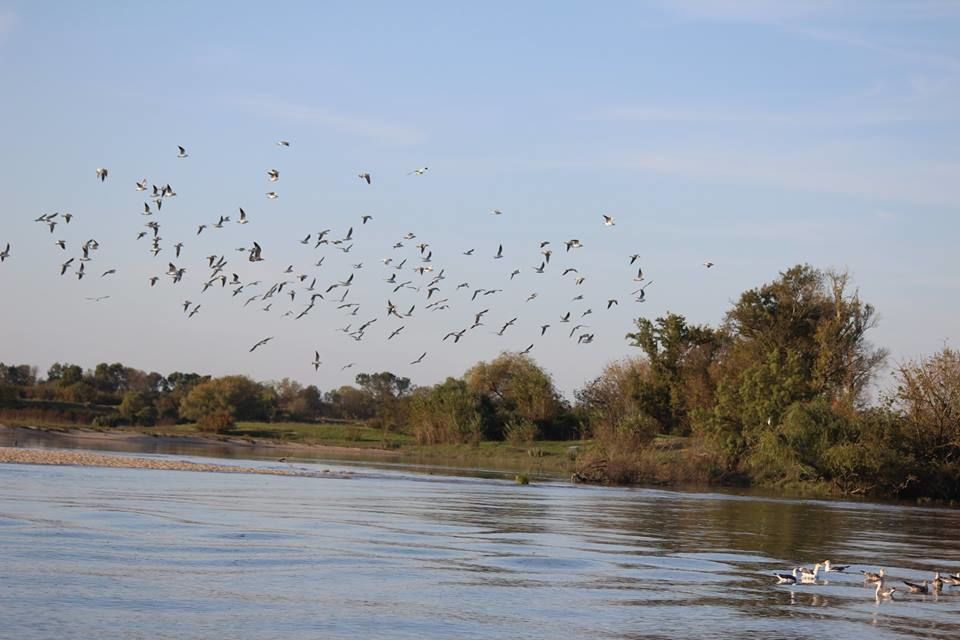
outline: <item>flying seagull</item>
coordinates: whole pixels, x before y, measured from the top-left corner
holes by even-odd
[[[6,245],[5,249],[1,252],[0,253],[0,262],[2,262],[9,257],[10,253],[10,246],[9,241]]]
[[[319,367],[322,362],[320,361],[319,352],[315,350],[315,357],[312,363],[311,364],[315,367],[315,371],[318,371]]]
[[[266,197],[269,199],[278,199],[278,195],[275,191],[271,191],[266,193]]]
[[[286,140],[281,140],[276,143],[279,146],[286,147],[290,147],[290,142]]]
[[[279,171],[275,169],[271,169],[266,172],[270,182],[276,182],[279,178]]]
[[[371,176],[369,172],[362,172],[358,174],[358,176],[361,180],[366,180],[367,184],[371,184]]]
[[[497,253],[494,257],[494,259],[499,259],[503,257],[503,248],[501,243],[498,248],[498,252]]]
[[[101,182],[105,181],[108,176],[108,169],[104,168],[96,168],[96,176]]]
[[[413,361],[410,362],[411,365],[421,363],[427,354],[427,352],[423,352],[418,358]]]
[[[407,174],[408,175],[419,175],[417,176],[423,175],[427,172],[428,168],[428,167],[425,166],[420,168],[415,169]]]
[[[613,217],[610,216],[605,214],[602,214],[605,226],[614,226],[615,224]]]
[[[178,146],[178,152],[179,150],[177,157],[180,158],[184,158],[188,157],[188,155],[184,147],[179,145]]]
[[[706,262],[704,262],[703,265],[704,266],[709,269],[710,268],[715,265],[713,264],[715,263],[708,261]]]
[[[268,337],[259,341],[255,344],[249,349],[249,352],[252,352],[259,347],[264,345],[268,342],[274,338],[272,337]]]

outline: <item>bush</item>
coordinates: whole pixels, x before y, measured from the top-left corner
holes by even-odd
[[[515,445],[524,445],[529,444],[538,439],[539,431],[537,426],[531,422],[527,421],[513,422],[507,424],[504,429],[504,434],[506,442]]]

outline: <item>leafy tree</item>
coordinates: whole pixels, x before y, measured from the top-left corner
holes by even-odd
[[[758,445],[772,427],[781,423],[787,409],[797,402],[806,402],[819,398],[847,407],[851,411],[860,403],[867,385],[885,360],[886,352],[875,348],[866,340],[866,332],[876,324],[874,308],[860,301],[858,293],[847,293],[847,274],[819,271],[807,265],[798,265],[782,273],[776,281],[745,292],[727,315],[725,347],[718,356],[716,402],[712,410],[700,412],[697,427],[726,457],[729,468],[735,467],[747,452]]]
[[[399,426],[403,423],[402,398],[409,392],[411,385],[409,378],[397,376],[389,372],[381,372],[372,374],[362,373],[357,375],[355,380],[357,385],[370,396],[376,408],[376,414],[384,431],[388,431]]]
[[[127,367],[120,363],[106,364],[108,363],[99,363],[96,367],[93,374],[93,384],[98,390],[109,393],[115,393],[124,391],[128,389],[128,379],[129,371]]]
[[[448,377],[445,382],[429,388],[416,389],[410,400],[410,421],[412,433],[420,444],[452,443],[471,443],[478,444],[484,435],[484,420],[479,396],[469,390],[464,380]]]
[[[84,376],[83,370],[80,366],[66,363],[56,363],[48,369],[47,378],[49,382],[55,382],[61,387],[67,387],[83,380]]]
[[[0,384],[24,387],[33,386],[36,382],[36,368],[26,364],[16,365],[6,365],[0,361]]]
[[[897,388],[890,402],[901,418],[903,430],[899,441],[906,455],[916,461],[915,470],[921,487],[928,487],[928,494],[944,496],[956,495],[960,486],[960,352],[946,347],[934,355],[920,361],[909,362],[899,366],[894,375],[897,382]]]
[[[120,416],[132,424],[148,426],[155,424],[157,415],[157,411],[147,394],[137,391],[127,391],[124,395],[118,409]]]
[[[560,437],[564,432],[570,417],[569,409],[556,390],[551,377],[528,356],[514,353],[504,353],[489,363],[480,362],[466,372],[465,379],[468,390],[478,395],[495,421],[484,430],[494,437],[503,438],[505,425],[512,423],[530,422],[537,426],[541,434],[550,437]]]
[[[181,402],[180,416],[195,421],[203,428],[219,432],[233,429],[237,420],[264,420],[270,417],[276,401],[272,391],[244,376],[227,376],[206,381],[194,386]]]
[[[337,389],[327,392],[325,399],[327,404],[330,408],[331,417],[350,420],[365,420],[376,416],[376,407],[372,397],[368,392],[349,385],[344,385]]]
[[[683,315],[670,313],[652,322],[644,317],[636,320],[637,331],[626,335],[634,347],[641,347],[649,363],[649,372],[641,388],[635,389],[635,396],[642,409],[660,424],[660,429],[665,433],[688,434],[690,430],[689,414],[693,408],[710,406],[712,399],[712,382],[709,375],[709,368],[720,345],[719,333],[707,326],[688,325]]]

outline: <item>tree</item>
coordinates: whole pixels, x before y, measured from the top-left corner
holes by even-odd
[[[469,390],[464,380],[448,377],[445,382],[432,387],[419,389],[414,392],[410,401],[410,422],[413,435],[420,444],[457,443],[468,442],[478,444],[484,435],[484,421],[481,408],[480,398]]]
[[[373,417],[376,413],[376,407],[370,394],[365,391],[349,385],[345,385],[326,393],[326,402],[330,407],[331,417],[350,420],[365,420]]]
[[[0,362],[0,384],[4,384],[14,386],[33,386],[36,382],[36,368],[29,365],[6,365]]]
[[[651,371],[651,365],[646,359],[628,358],[607,364],[601,375],[576,392],[578,408],[585,416],[592,436],[605,455],[615,451],[634,453],[650,441],[660,429],[660,423],[648,412]]]
[[[468,390],[478,395],[488,408],[493,422],[485,430],[494,437],[502,438],[506,425],[527,422],[536,425],[542,436],[565,437],[570,417],[569,409],[556,391],[551,377],[528,356],[514,353],[504,353],[489,363],[480,362],[466,372],[464,376]]]
[[[269,418],[276,402],[275,396],[272,391],[244,376],[226,376],[197,384],[183,399],[180,406],[180,415],[185,418],[195,420],[201,428],[220,432],[228,431],[234,427],[237,420],[264,420]]]
[[[132,424],[148,426],[155,424],[157,412],[148,395],[138,391],[127,391],[124,395],[122,400],[118,408],[118,412],[122,418]]]
[[[669,313],[653,322],[643,317],[636,320],[637,331],[626,336],[634,346],[642,349],[649,363],[649,372],[641,388],[636,389],[636,398],[645,412],[659,422],[661,432],[687,435],[690,431],[689,415],[692,409],[711,406],[713,385],[708,371],[720,346],[719,334],[708,326],[688,325],[683,315]]]
[[[372,374],[361,373],[356,376],[356,384],[369,395],[376,407],[376,414],[385,433],[403,423],[401,399],[409,392],[411,385],[409,378],[397,376],[389,372],[380,372]]]
[[[893,373],[898,385],[890,403],[900,416],[903,426],[901,445],[905,454],[917,461],[920,483],[929,487],[931,495],[956,496],[960,485],[960,351],[945,347],[939,352],[928,358],[903,364]]]
[[[724,331],[727,335],[724,348],[718,355],[716,404],[698,418],[698,429],[724,453],[730,466],[736,466],[742,456],[758,444],[766,431],[781,423],[787,409],[795,403],[821,398],[852,412],[861,404],[865,389],[885,359],[886,351],[874,348],[866,339],[866,334],[875,324],[875,312],[872,306],[861,302],[857,293],[847,293],[848,275],[843,273],[822,272],[807,265],[798,265],[784,272],[773,282],[745,292],[727,315]]]
[[[123,364],[119,363],[108,364],[106,363],[99,363],[95,368],[93,376],[93,384],[99,390],[108,393],[115,393],[125,391],[128,387],[128,369]]]

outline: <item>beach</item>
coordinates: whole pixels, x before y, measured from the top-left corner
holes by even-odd
[[[78,450],[30,449],[15,447],[0,447],[0,463],[40,465],[59,465],[146,469],[201,472],[251,474],[306,477],[350,477],[351,473],[333,473],[327,470],[321,471],[307,471],[290,468],[271,468],[191,462],[191,461],[104,454]]]

